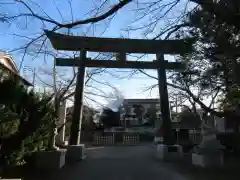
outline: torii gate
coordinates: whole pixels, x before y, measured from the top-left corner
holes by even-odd
[[[119,68],[144,69],[157,69],[158,73],[158,78],[160,103],[163,122],[161,128],[164,132],[163,136],[165,145],[171,145],[175,143],[175,139],[172,133],[168,93],[167,88],[166,69],[179,70],[184,69],[184,64],[177,62],[169,62],[164,59],[164,54],[182,54],[192,52],[193,39],[169,40],[153,40],[131,39],[107,38],[72,36],[61,34],[46,30],[45,32],[47,36],[56,50],[77,51],[81,51],[79,59],[57,58],[56,63],[57,66],[77,66],[78,68],[77,82],[76,84],[74,106],[72,120],[71,133],[69,145],[78,145],[80,141],[81,122],[82,116],[85,69],[87,67]],[[117,60],[95,60],[86,57],[86,51],[99,52],[110,52],[118,54]],[[151,61],[127,61],[126,57],[126,53],[141,53],[156,54],[157,60]]]

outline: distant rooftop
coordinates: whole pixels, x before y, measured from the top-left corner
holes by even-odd
[[[134,104],[134,103],[149,104],[149,103],[152,104],[156,104],[160,103],[160,100],[158,99],[124,99],[123,104]]]
[[[14,73],[19,74],[19,72],[15,63],[13,60],[12,56],[9,55],[3,52],[0,52],[0,64],[4,65],[4,66]]]
[[[3,52],[0,52],[0,67],[1,67],[9,71],[23,82],[25,85],[29,86],[33,85],[21,76],[20,75],[19,71],[16,64],[15,63],[12,57],[12,56],[9,55]]]

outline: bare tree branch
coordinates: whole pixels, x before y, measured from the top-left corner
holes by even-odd
[[[127,0],[121,1],[117,4],[115,5],[109,10],[101,15],[100,15],[96,17],[90,18],[69,23],[64,23],[66,24],[61,23],[49,18],[41,16],[33,12],[31,8],[23,1],[22,0],[18,0],[18,2],[22,3],[30,12],[31,13],[23,13],[10,17],[4,17],[7,19],[14,19],[22,17],[33,17],[39,20],[50,23],[55,25],[59,28],[72,28],[76,26],[91,23],[95,23],[103,20],[113,15],[114,14],[123,7],[132,1],[133,0]]]

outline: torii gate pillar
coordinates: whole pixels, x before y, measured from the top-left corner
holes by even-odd
[[[86,51],[81,51],[80,54],[80,59],[79,59],[81,64],[79,65],[77,74],[76,87],[75,91],[74,104],[72,117],[71,134],[69,144],[72,145],[77,145],[80,143],[81,129],[82,120],[83,102],[83,97],[85,81],[85,64],[83,63],[86,58]]]
[[[166,69],[163,67],[157,69],[158,77],[158,85],[160,101],[160,105],[162,118],[162,123],[161,128],[158,129],[156,135],[156,137],[163,137],[163,143],[167,145],[172,145],[176,143],[175,139],[171,130],[172,129],[171,122],[171,117],[170,112],[169,101],[167,85]],[[157,54],[157,61],[162,62],[164,62],[164,55],[162,54]]]
[[[85,80],[85,75],[86,67],[84,63],[86,59],[86,51],[83,50],[80,52],[80,56],[78,69],[77,76],[75,93],[74,100],[74,104],[72,118],[72,122],[70,136],[69,145],[67,152],[67,160],[73,162],[71,161],[76,161],[84,159],[86,157],[84,152],[85,146],[84,144],[80,144],[81,132],[82,117],[83,109],[83,104]]]

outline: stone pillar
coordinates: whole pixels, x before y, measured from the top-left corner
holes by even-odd
[[[132,125],[137,125],[138,123],[138,118],[136,118],[136,113],[134,112],[135,110],[135,108],[131,107],[129,115],[130,115],[129,119],[127,120],[129,120],[129,124]],[[135,116],[135,118],[132,117]]]
[[[131,106],[130,109],[129,115],[130,114],[135,114],[134,109],[135,111],[135,108]]]
[[[67,142],[65,140],[65,131],[66,115],[66,100],[64,100],[63,102],[62,100],[59,110],[59,119],[60,129],[58,134],[56,138],[56,143],[59,145],[67,145]]]
[[[155,137],[154,139],[154,143],[156,144],[161,143],[163,143],[163,137],[161,137],[158,131],[160,131],[161,125],[162,127],[162,122],[161,113],[162,112],[158,111],[156,113],[156,118],[154,126],[155,132],[158,133]]]
[[[220,132],[226,132],[225,123],[225,118],[219,118],[214,116],[215,125],[216,129]]]

